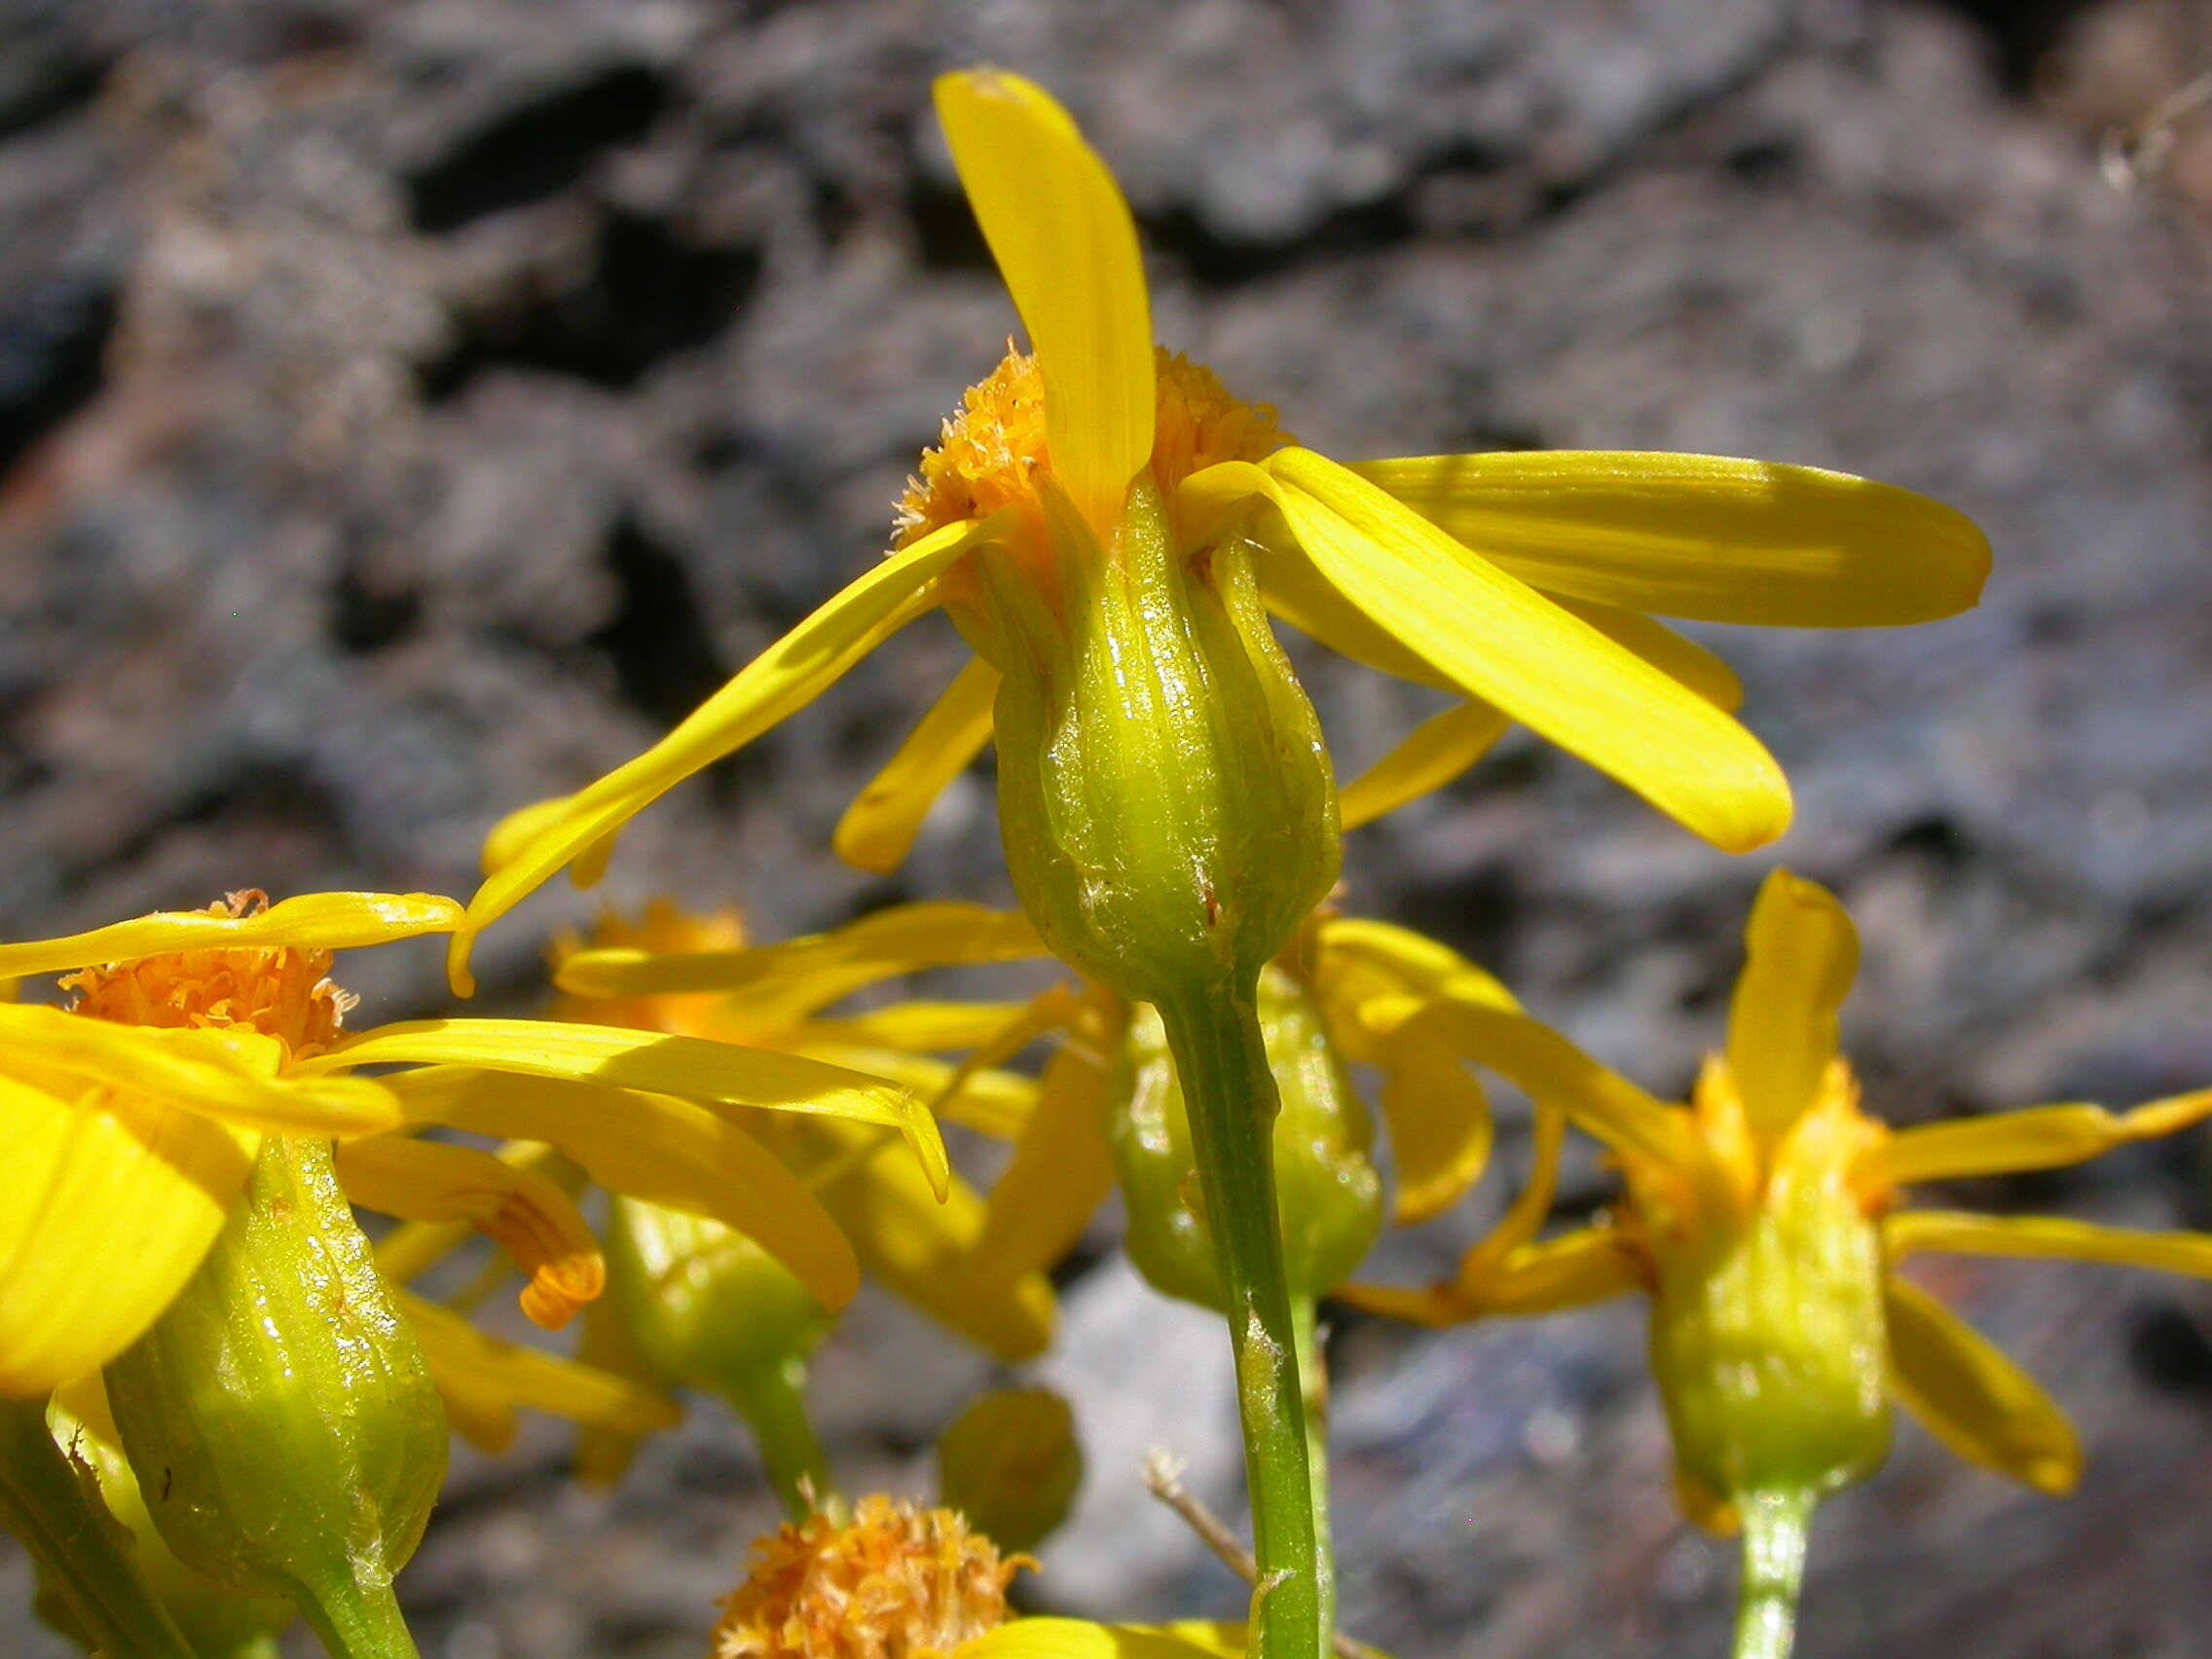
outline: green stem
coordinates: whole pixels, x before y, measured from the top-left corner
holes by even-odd
[[[724,1395],[754,1432],[766,1474],[789,1518],[799,1522],[818,1510],[834,1511],[839,1501],[826,1458],[804,1402],[805,1365],[793,1356],[775,1366],[761,1366],[728,1378]]]
[[[1791,1650],[1813,1499],[1805,1493],[1767,1492],[1749,1494],[1740,1501],[1742,1521],[1742,1569],[1733,1659],[1788,1659]]]
[[[390,1585],[361,1585],[349,1578],[335,1578],[328,1586],[298,1585],[290,1595],[331,1659],[421,1659]]]
[[[1202,1201],[1222,1272],[1237,1384],[1260,1584],[1253,1601],[1254,1659],[1321,1659],[1322,1584],[1326,1576],[1307,1449],[1307,1420],[1299,1380],[1298,1339],[1286,1281],[1272,1180],[1272,1127],[1279,1103],[1251,987],[1238,991],[1225,984],[1213,993],[1159,1006],[1188,1108]]]
[[[127,1532],[86,1488],[89,1478],[73,1468],[48,1430],[44,1401],[0,1401],[0,1523],[20,1541],[98,1651],[138,1659],[194,1659],[192,1648],[147,1586],[132,1558]]]
[[[1291,1307],[1304,1406],[1304,1431],[1319,1566],[1319,1617],[1324,1647],[1333,1641],[1335,1634],[1336,1599],[1329,1501],[1328,1394],[1323,1356],[1319,1346],[1314,1299],[1305,1296],[1292,1296]]]

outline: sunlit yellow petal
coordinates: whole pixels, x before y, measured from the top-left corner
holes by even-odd
[[[1432,1218],[1454,1203],[1477,1180],[1490,1155],[1493,1133],[1487,1095],[1446,1035],[1418,1015],[1384,1038],[1381,1058],[1384,1076],[1380,1100],[1388,1132],[1397,1180],[1394,1219],[1400,1225],[1414,1225]]]
[[[458,993],[468,994],[473,984],[465,967],[474,937],[562,867],[609,835],[668,790],[745,745],[815,698],[877,644],[934,604],[929,585],[938,572],[992,532],[989,524],[949,526],[880,561],[776,642],[652,748],[567,799],[556,813],[547,802],[524,809],[532,817],[509,820],[494,836],[503,858],[475,894],[449,950],[449,975]]]
[[[329,950],[365,946],[453,929],[463,914],[454,900],[424,894],[318,893],[287,899],[257,913],[230,916],[204,912],[160,912],[68,937],[0,945],[0,978],[56,972],[191,949],[289,947]]]
[[[1885,1286],[1894,1395],[1923,1425],[1958,1456],[2053,1495],[2063,1495],[2076,1486],[2083,1465],[2080,1445],[2062,1413],[2037,1383],[1935,1299],[1900,1277],[1891,1274]]]
[[[1279,483],[1272,495],[1301,552],[1338,593],[1465,694],[1478,696],[1621,782],[1721,849],[1739,853],[1771,841],[1788,826],[1790,793],[1780,769],[1752,735],[1714,706],[1502,571],[1477,558],[1386,494],[1313,452],[1291,448],[1272,455],[1267,468]],[[1279,581],[1272,569],[1296,560],[1280,551],[1261,572],[1264,586]]]
[[[1178,1620],[1161,1625],[1125,1628],[1141,1629],[1189,1642],[1223,1659],[1243,1659],[1246,1649],[1247,1628],[1244,1624],[1198,1620]],[[1367,1646],[1368,1659],[1388,1659],[1377,1650]]]
[[[1111,1080],[1104,1066],[1074,1045],[1060,1047],[1045,1067],[1034,1113],[1015,1146],[1014,1157],[989,1193],[985,1218],[974,1253],[977,1272],[998,1276],[1051,1268],[1075,1245],[1091,1216],[1112,1191],[1115,1173],[1105,1128]]]
[[[133,1091],[93,1089],[71,1102],[0,1077],[0,1395],[36,1397],[118,1355],[158,1316],[198,1267],[249,1175],[259,1135],[176,1109]]]
[[[409,1284],[465,1244],[478,1231],[466,1220],[445,1221],[410,1221],[388,1231],[376,1240],[374,1254],[379,1272],[393,1284]],[[541,1176],[562,1161],[558,1150],[539,1141],[510,1141],[498,1148],[494,1156],[514,1169]]]
[[[1454,705],[1421,723],[1392,751],[1340,793],[1341,827],[1346,830],[1370,823],[1454,781],[1479,761],[1510,727],[1511,721],[1496,709],[1476,699]]]
[[[2014,1173],[2068,1166],[2097,1158],[2129,1139],[2122,1122],[2096,1105],[2069,1104],[2045,1106],[1968,1119],[1934,1122],[1904,1128],[1868,1152],[1862,1161],[1862,1173],[1878,1182],[1898,1185]]]
[[[2135,1267],[2200,1277],[2212,1277],[2212,1235],[2184,1232],[2157,1232],[2113,1228],[2059,1218],[1980,1215],[1959,1212],[1907,1210],[1889,1215],[1884,1224],[1884,1241],[1893,1259],[1923,1251],[2068,1260]]]
[[[1224,1650],[1139,1627],[1099,1625],[1065,1618],[1017,1618],[959,1646],[957,1659],[1212,1659]]]
[[[1036,1103],[1037,1080],[1008,1070],[990,1069],[970,1073],[957,1095],[946,1099],[944,1092],[956,1069],[950,1062],[885,1049],[816,1042],[804,1036],[793,1040],[794,1050],[903,1085],[922,1098],[942,1101],[941,1120],[997,1140],[1010,1141],[1017,1136]]]
[[[1816,1088],[1838,1049],[1837,1016],[1858,970],[1859,948],[1856,930],[1840,904],[1821,886],[1777,868],[1763,882],[1746,931],[1748,961],[1736,983],[1727,1037],[1727,1061],[1752,1127],[1765,1135],[1779,1135],[1812,1100]]]
[[[991,1043],[1030,1007],[1027,1003],[909,1001],[841,1018],[814,1019],[793,1029],[794,1043],[811,1048],[816,1044],[855,1047],[880,1047],[910,1053],[927,1054],[977,1049]]]
[[[1340,916],[1323,919],[1318,928],[1319,971],[1324,977],[1347,964],[1361,964],[1376,970],[1404,990],[1423,1000],[1433,999],[1515,1011],[1520,1007],[1503,983],[1451,946],[1407,928],[1370,918]]]
[[[825,1307],[841,1308],[857,1290],[860,1270],[851,1246],[819,1199],[785,1164],[736,1124],[685,1100],[586,1083],[561,1082],[498,1072],[441,1067],[397,1075],[388,1081],[414,1124],[446,1126],[503,1139],[542,1140],[558,1147],[603,1187],[692,1214],[712,1217],[743,1232],[789,1268]]]
[[[1637,611],[1562,595],[1547,595],[1555,603],[1723,711],[1735,711],[1743,702],[1743,686],[1732,669],[1716,653]]]
[[[433,1380],[457,1426],[464,1427],[471,1440],[488,1451],[501,1451],[512,1438],[516,1410],[535,1410],[613,1434],[642,1435],[670,1427],[681,1419],[681,1410],[665,1394],[601,1370],[489,1336],[450,1310],[402,1290],[396,1297],[420,1344]]]
[[[749,949],[657,954],[631,948],[581,951],[562,962],[554,977],[561,989],[579,996],[643,996],[710,991],[745,993],[749,1011],[759,1005],[795,1019],[866,985],[929,968],[977,965],[1047,957],[1050,953],[1024,915],[971,903],[946,902],[897,905],[872,913],[833,931]]]
[[[298,1065],[305,1072],[393,1062],[477,1067],[541,1078],[582,1081],[709,1102],[842,1118],[899,1128],[935,1186],[941,1190],[947,1167],[941,1137],[922,1103],[898,1086],[809,1057],[629,1028],[525,1019],[445,1019],[393,1024],[370,1030]]]
[[[557,1330],[605,1289],[605,1264],[594,1236],[569,1196],[543,1176],[471,1148],[386,1135],[341,1145],[336,1152],[336,1174],[350,1201],[413,1222],[464,1221],[501,1245],[531,1278],[520,1300],[524,1313],[542,1328]]]
[[[246,1028],[172,1029],[129,1025],[70,1014],[47,1006],[0,1005],[0,1049],[20,1063],[71,1074],[86,1084],[146,1093],[242,1127],[296,1134],[346,1137],[396,1128],[402,1121],[396,1105],[381,1085],[361,1080],[313,1078],[299,1072],[278,1076],[283,1046]]]
[[[1153,333],[1134,222],[1111,174],[1059,105],[1035,84],[1001,70],[979,70],[941,76],[935,84],[936,104],[962,184],[1032,342],[1045,390],[1047,433],[1053,474],[1103,539],[1118,519],[1127,485],[1152,453],[1156,398]]]
[[[1643,1271],[1635,1253],[1612,1231],[1585,1230],[1513,1250],[1486,1278],[1479,1295],[1452,1282],[1421,1290],[1361,1285],[1344,1285],[1331,1293],[1332,1299],[1379,1315],[1436,1329],[1495,1315],[1530,1316],[1593,1305],[1643,1286]]]
[[[1556,1194],[1567,1115],[1555,1102],[1537,1101],[1532,1115],[1530,1169],[1518,1194],[1490,1234],[1463,1252],[1456,1281],[1463,1293],[1479,1298],[1488,1294],[1493,1282],[1516,1251],[1532,1244],[1548,1219]]]
[[[846,863],[873,874],[890,874],[904,861],[928,812],[947,785],[964,770],[991,738],[993,706],[1001,675],[980,657],[968,662],[889,761],[846,810],[834,831],[832,847]]]
[[[1479,555],[1539,588],[1658,614],[1725,622],[1829,628],[1915,623],[1953,614],[1975,604],[1991,561],[1986,539],[1965,516],[1927,498],[1868,480],[1813,468],[1693,455],[1557,451],[1416,458],[1364,463],[1356,469]]]

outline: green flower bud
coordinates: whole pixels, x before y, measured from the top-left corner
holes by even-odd
[[[447,1422],[418,1344],[400,1314],[334,1177],[327,1142],[267,1137],[247,1191],[191,1282],[151,1330],[105,1372],[117,1427],[159,1533],[185,1566],[242,1594],[291,1599],[335,1655],[413,1655],[389,1584],[416,1548],[446,1471]]]
[[[1383,1218],[1381,1178],[1369,1156],[1374,1131],[1368,1112],[1332,1045],[1317,1006],[1304,983],[1281,968],[1271,966],[1260,977],[1258,1006],[1267,1053],[1282,1104],[1272,1124],[1273,1166],[1287,1286],[1294,1297],[1318,1298],[1347,1278],[1379,1236]],[[1128,1215],[1126,1249],[1140,1272],[1161,1292],[1226,1312],[1217,1258],[1199,1198],[1188,1116],[1161,1016],[1149,1007],[1138,1007],[1128,1026],[1109,1129]]]
[[[825,1462],[803,1408],[806,1360],[834,1321],[787,1269],[740,1233],[717,1221],[617,1195],[612,1202],[605,1245],[611,1290],[637,1356],[662,1383],[700,1388],[723,1397],[754,1428],[772,1484],[793,1513],[802,1516],[831,1494]]]
[[[1259,599],[1245,547],[1234,541],[1194,554],[1178,549],[1161,495],[1146,473],[1131,488],[1111,547],[1105,548],[1054,490],[1043,492],[1048,549],[1022,542],[978,554],[986,608],[1005,678],[994,709],[1001,827],[1011,873],[1024,909],[1057,955],[1134,1002],[1171,1002],[1244,983],[1281,949],[1334,882],[1340,861],[1334,782],[1314,714],[1280,650]]]
[[[940,1504],[961,1513],[972,1530],[988,1534],[1004,1551],[1032,1550],[1065,1521],[1083,1478],[1084,1461],[1068,1402],[1049,1389],[1025,1388],[990,1392],[975,1400],[945,1431],[938,1444]]]

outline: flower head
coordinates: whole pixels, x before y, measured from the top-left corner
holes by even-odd
[[[936,92],[957,169],[1031,342],[970,390],[901,503],[896,549],[748,667],[656,747],[577,793],[513,814],[487,843],[487,876],[452,947],[458,986],[473,937],[564,865],[594,880],[623,824],[665,792],[810,702],[886,636],[932,608],[947,610],[978,652],[839,827],[839,852],[869,870],[898,865],[935,795],[997,732],[1003,815],[1018,889],[1057,949],[1126,994],[1150,995],[1124,969],[1113,889],[1152,887],[1148,916],[1172,900],[1218,933],[1217,907],[1257,894],[1246,955],[1277,951],[1334,865],[1326,792],[1300,782],[1311,715],[1266,639],[1258,608],[1373,668],[1449,692],[1456,701],[1344,798],[1345,824],[1378,815],[1458,775],[1518,720],[1606,771],[1718,846],[1739,851],[1774,838],[1788,821],[1788,790],[1770,756],[1729,715],[1739,691],[1724,664],[1650,616],[1790,626],[1873,626],[1936,619],[1972,605],[1988,566],[1987,544],[1960,514],[1904,491],[1819,469],[1695,456],[1592,453],[1435,456],[1344,465],[1292,443],[1265,406],[1239,399],[1208,370],[1155,348],[1133,219],[1103,164],[1051,97],[1018,76],[984,69],[944,77]],[[1078,822],[1148,796],[1183,792],[1155,862],[1129,847],[1140,812],[1091,848]],[[1091,679],[1137,651],[1160,694],[1155,714],[1118,706]],[[1198,624],[1219,609],[1226,632],[1208,642]],[[1131,778],[1120,795],[1100,783],[1120,767]]]

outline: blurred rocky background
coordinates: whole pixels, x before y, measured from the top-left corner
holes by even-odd
[[[1981,521],[2000,560],[1978,613],[1899,635],[1703,634],[1730,654],[1801,803],[1781,858],[1839,888],[1864,930],[1866,968],[1846,1030],[1874,1103],[1898,1120],[2077,1097],[2118,1104],[2212,1080],[2212,120],[2183,115],[2153,178],[2099,163],[2099,140],[2212,64],[2212,7],[2193,0],[6,0],[0,39],[0,930],[50,934],[245,886],[469,889],[487,825],[622,760],[879,552],[903,472],[1014,326],[926,109],[932,73],[981,59],[1017,66],[1064,94],[1129,190],[1150,249],[1160,333],[1340,456],[1526,446],[1684,448],[1825,464],[1930,491]],[[1346,1621],[1405,1659],[1712,1655],[1721,1650],[1734,1567],[1678,1520],[1633,1306],[1431,1338],[1346,1317],[1335,1337]],[[1967,1469],[1907,1427],[1886,1471],[1821,1518],[1802,1651],[2100,1659],[2212,1653],[2212,1291],[2097,1269],[1953,1262],[1932,1278],[2073,1410],[2090,1454],[2082,1493],[2051,1503]],[[1355,838],[1346,870],[1352,903],[1421,923],[1475,953],[1599,1055],[1672,1092],[1719,1035],[1744,906],[1771,858],[1728,863],[1558,753],[1517,740],[1458,788]],[[692,1654],[767,1507],[742,1434],[705,1407],[611,1497],[579,1493],[550,1425],[499,1462],[468,1458],[405,1585],[431,1659]],[[752,752],[666,801],[628,837],[607,895],[744,903],[764,934],[823,926],[898,896],[1003,897],[985,771],[954,789],[897,883],[864,883],[826,853],[835,816],[962,654],[933,618]],[[1212,1322],[1147,1299],[1110,1254],[1111,1229],[1065,1281],[1064,1348],[1042,1369],[1085,1413],[1090,1494],[1039,1582],[1043,1604],[1130,1616],[1235,1609],[1235,1586],[1137,1493],[1137,1454],[1171,1444],[1214,1502],[1235,1504],[1232,1411]],[[988,1371],[896,1309],[866,1304],[823,1358],[823,1406],[852,1478],[927,1490],[927,1442]],[[2155,1226],[2212,1223],[2204,1143],[2194,1137],[1965,1198]],[[1403,688],[1319,661],[1309,681],[1346,768],[1370,760],[1421,711]],[[532,998],[546,932],[596,903],[561,888],[493,934],[481,961],[494,1007]],[[355,972],[376,1017],[440,1006],[430,951]],[[1384,1248],[1379,1272],[1433,1275],[1489,1214],[1484,1204]],[[0,1557],[0,1656],[47,1659],[18,1556]],[[1570,1216],[1603,1202],[1607,1177],[1587,1161],[1561,1201]],[[1526,1156],[1507,1101],[1503,1168]]]

